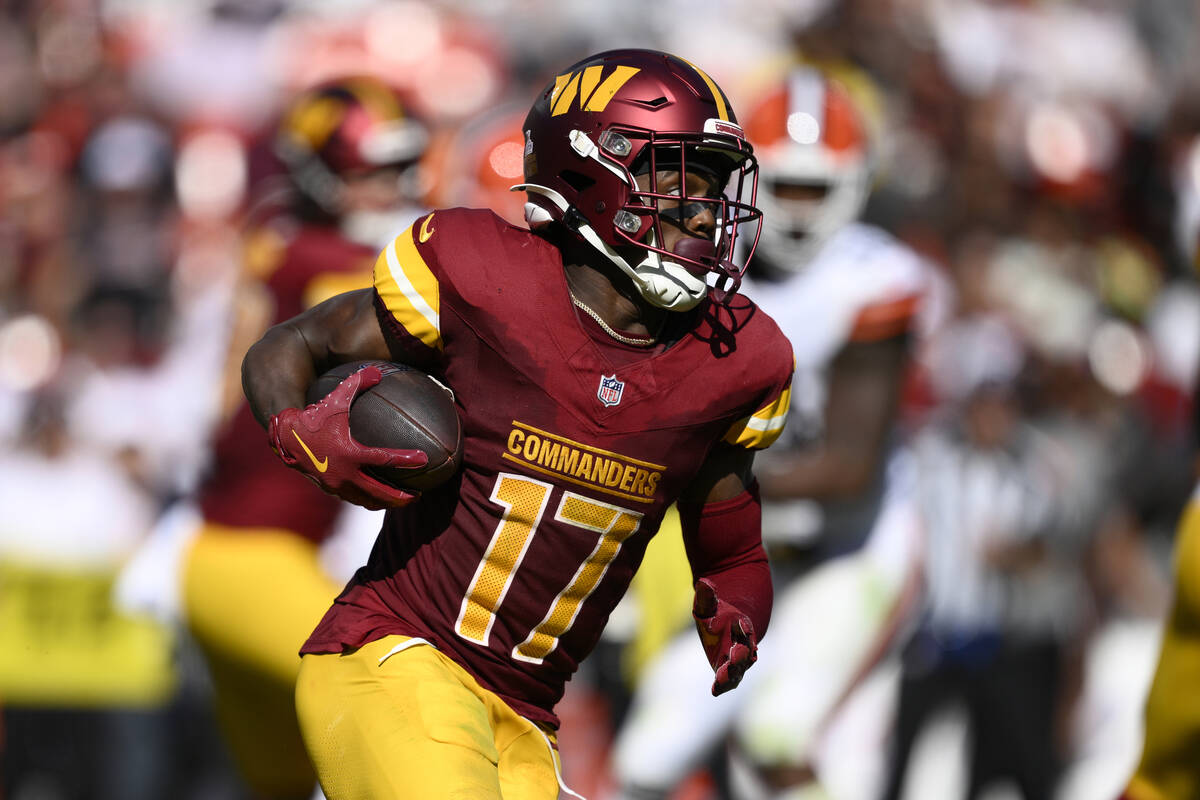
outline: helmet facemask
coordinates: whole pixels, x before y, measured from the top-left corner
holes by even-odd
[[[593,159],[606,168],[600,179],[610,184],[600,187],[580,173],[563,175],[575,196],[569,206],[561,194],[527,183],[516,187],[552,200],[562,210],[562,221],[630,277],[640,295],[654,306],[680,312],[695,307],[708,294],[708,274],[714,274],[714,296],[722,302],[737,290],[746,267],[733,261],[740,226],[762,217],[754,205],[757,182],[757,164],[748,145],[739,137],[716,133],[660,132],[615,123],[601,132],[595,143],[583,131],[571,131],[572,147],[581,157]],[[688,221],[707,209],[712,215],[711,237],[705,238],[687,230]],[[688,193],[688,174],[703,175],[711,190],[702,195]],[[665,246],[664,224],[681,228],[687,234],[668,251]],[[527,218],[533,226],[550,218],[537,202],[527,204]],[[660,186],[660,173],[679,173],[674,186]],[[603,197],[618,197],[614,208]],[[753,252],[753,242],[743,252]]]
[[[789,271],[799,270],[809,263],[834,234],[859,216],[869,194],[869,169],[864,160],[831,169],[812,171],[767,168],[763,177],[763,190],[759,198],[765,214],[759,244],[762,252],[774,265]]]
[[[752,155],[742,148],[713,141],[710,137],[683,134],[655,136],[652,132],[633,171],[634,181],[627,202],[614,217],[615,235],[625,243],[648,251],[635,270],[644,274],[662,270],[670,274],[686,273],[691,279],[689,296],[699,300],[704,294],[708,275],[713,273],[715,295],[720,302],[738,289],[744,269],[731,260],[739,237],[739,226],[758,220],[761,215],[754,205],[758,169]],[[699,236],[688,228],[689,221],[707,211],[712,218],[709,236]],[[663,224],[681,229],[686,235],[667,250]],[[693,176],[701,176],[710,188],[704,194],[691,194],[688,187]],[[660,186],[660,176],[678,173],[674,185]],[[601,138],[623,135],[617,128],[610,128]],[[749,193],[749,202],[742,202],[743,193]]]

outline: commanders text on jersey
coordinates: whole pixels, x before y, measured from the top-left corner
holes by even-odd
[[[544,473],[612,495],[639,502],[651,502],[666,467],[581,444],[514,420],[507,441],[507,451],[503,457]]]

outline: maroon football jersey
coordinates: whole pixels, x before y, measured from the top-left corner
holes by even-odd
[[[560,252],[545,240],[484,210],[439,210],[414,224],[380,255],[374,272],[382,325],[398,350],[434,373],[454,391],[464,428],[464,462],[457,480],[388,515],[367,566],[359,570],[303,648],[304,653],[337,653],[392,633],[422,637],[450,656],[525,717],[558,725],[552,710],[570,676],[595,644],[613,607],[623,595],[667,509],[693,478],[715,442],[765,448],[778,436],[787,409],[792,363],[791,347],[772,320],[740,296],[728,308],[707,301],[694,313],[695,327],[671,346],[646,349],[638,359],[609,337],[597,338],[595,326],[577,313],[568,293]]]
[[[317,542],[327,536],[343,502],[317,488],[302,474],[285,466],[276,455],[245,401],[215,439],[211,469],[198,498],[206,521],[236,527],[270,527],[293,531]],[[275,238],[279,250],[266,267],[270,274],[262,276],[275,305],[273,324],[290,318],[333,294],[370,286],[375,250],[344,240],[333,228],[313,227],[295,229],[287,238]],[[279,237],[279,233],[270,229],[258,232],[257,237]]]

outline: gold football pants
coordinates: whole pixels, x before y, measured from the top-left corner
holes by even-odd
[[[208,524],[197,537],[187,555],[184,571],[184,601],[189,629],[205,655],[213,683],[218,722],[240,772],[257,795],[266,798],[309,798],[317,782],[301,739],[294,707],[294,686],[300,666],[299,650],[340,589],[319,565],[316,545],[298,535],[275,529],[231,529]]]
[[[345,654],[304,655],[297,690],[296,704],[303,735],[322,787],[330,800],[553,800],[558,797],[560,769],[554,733],[518,715],[500,697],[482,687],[462,667],[423,640],[391,635]]]
[[[1147,700],[1143,751],[1139,765],[1126,792],[1129,800],[1193,800],[1200,797],[1200,693],[1197,689],[1200,684],[1200,496],[1194,496],[1181,521],[1175,551],[1175,598],[1165,628],[1157,667]]]

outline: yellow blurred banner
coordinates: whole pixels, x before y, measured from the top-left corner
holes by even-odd
[[[630,586],[638,609],[637,632],[625,654],[624,668],[630,684],[635,684],[648,664],[679,632],[692,626],[691,612],[693,596],[692,576],[683,542],[677,508],[673,503],[668,509],[659,530],[647,547],[643,561]]]
[[[116,571],[76,571],[0,562],[0,703],[7,705],[96,706],[151,706],[164,702],[174,687],[171,635],[167,629],[153,620],[127,617],[116,611],[110,598]]]

